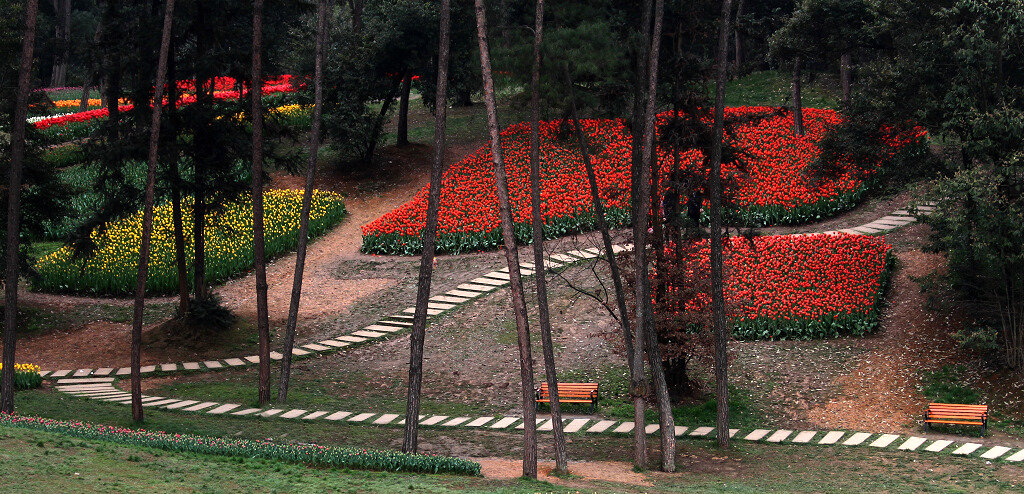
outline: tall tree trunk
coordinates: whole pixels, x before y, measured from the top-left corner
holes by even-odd
[[[533,247],[535,270],[535,277],[538,305],[538,320],[540,328],[546,380],[550,394],[550,406],[555,448],[555,472],[568,473],[564,430],[558,394],[558,382],[555,364],[545,272],[543,220],[542,216],[540,190],[539,123],[540,117],[539,102],[541,49],[544,19],[544,0],[536,0],[530,108],[531,112],[531,145],[530,149],[531,169],[530,173]]]
[[[716,383],[717,413],[716,427],[718,446],[728,448],[730,440],[729,429],[728,380],[727,374],[728,360],[727,349],[729,330],[726,324],[723,282],[722,186],[721,173],[724,121],[724,103],[729,30],[730,0],[723,0],[719,29],[719,44],[717,58],[717,71],[713,136],[709,181],[710,197],[710,222],[711,306],[715,348],[714,362]]]
[[[434,150],[426,216],[422,239],[423,243],[417,288],[417,293],[410,344],[410,361],[404,436],[402,451],[408,453],[416,453],[418,449],[418,431],[423,369],[423,349],[437,234],[438,214],[446,145],[447,96],[450,53],[450,0],[441,0],[439,27],[438,63],[435,99]]]
[[[792,93],[793,106],[794,130],[795,134],[802,136],[804,132],[801,96],[802,90],[801,91],[802,67],[803,61],[801,56],[795,56],[793,70]]]
[[[349,0],[349,4],[351,12],[352,26],[353,31],[358,34],[361,33],[363,26],[363,12],[364,0]]]
[[[627,307],[626,296],[618,263],[613,247],[609,228],[605,214],[603,202],[600,196],[596,178],[596,173],[592,162],[589,147],[588,137],[584,134],[577,110],[575,99],[574,84],[566,70],[570,99],[570,110],[575,132],[580,143],[581,156],[586,172],[598,230],[600,231],[612,277],[621,328],[628,367],[632,372],[634,355],[633,344],[633,337],[630,325],[630,315]]]
[[[172,125],[168,142],[171,149],[169,153],[171,176],[172,220],[173,236],[175,248],[175,261],[178,283],[179,298],[178,309],[179,318],[185,316],[189,308],[189,296],[188,273],[185,252],[185,246],[181,191],[182,185],[179,164],[179,155],[177,141],[177,104],[179,97],[177,82],[175,55],[175,47],[173,37],[168,52],[168,121]]]
[[[408,137],[408,120],[409,102],[411,90],[412,73],[405,75],[402,83],[401,94],[397,127],[397,146],[405,146],[409,144]]]
[[[258,403],[262,406],[270,401],[270,336],[268,314],[266,267],[264,235],[263,186],[263,129],[262,96],[263,0],[254,0],[251,76],[250,90],[252,127],[252,188],[254,260],[256,280],[257,324],[259,339]]]
[[[326,55],[325,50],[327,30],[328,0],[318,0],[317,21],[317,33],[315,51],[314,92],[314,104],[309,149],[309,160],[307,166],[301,215],[293,285],[287,322],[278,395],[278,401],[284,403],[287,398],[294,345],[307,249],[310,210],[321,136],[323,92],[323,63]]]
[[[742,18],[744,5],[744,0],[738,0],[736,12],[736,18],[734,24],[734,64],[735,75],[738,77],[742,75],[742,65],[744,61],[744,47],[743,38],[739,28],[740,19]]]
[[[145,190],[141,243],[138,266],[134,303],[131,348],[131,387],[133,420],[140,423],[143,419],[143,411],[141,389],[141,344],[146,285],[153,224],[156,171],[159,157],[159,144],[164,85],[166,80],[169,48],[173,22],[174,0],[166,0],[165,10],[156,78],[154,84],[154,94],[150,130],[147,175]]]
[[[636,80],[632,116],[631,207],[633,218],[635,289],[636,305],[630,385],[631,398],[634,404],[634,468],[646,470],[648,461],[645,427],[645,410],[648,391],[644,361],[644,339],[643,334],[645,329],[642,278],[647,277],[646,240],[647,217],[649,210],[649,194],[642,192],[646,188],[640,184],[650,182],[650,162],[644,158],[644,139],[646,132],[645,98],[650,96],[645,92],[652,43],[651,26],[655,0],[648,0],[643,4],[642,27],[643,36],[636,55]]]
[[[384,120],[387,115],[394,100],[401,86],[402,79],[396,79],[392,84],[387,96],[383,102],[381,109],[374,123],[371,133],[371,138],[363,157],[364,161],[371,162],[378,146],[379,138],[383,128]]]
[[[20,221],[23,166],[26,152],[26,133],[28,104],[31,88],[31,74],[36,28],[38,16],[38,0],[26,0],[25,5],[25,23],[23,32],[22,47],[18,76],[18,82],[11,133],[11,148],[8,193],[7,228],[6,233],[5,294],[2,369],[0,373],[0,412],[13,414],[14,402],[14,382],[18,302]]]
[[[501,147],[487,34],[486,8],[484,0],[475,0],[475,8],[478,30],[478,39],[485,101],[491,145],[492,158],[494,163],[496,188],[506,259],[509,271],[511,298],[516,321],[522,383],[521,387],[524,425],[523,476],[530,478],[537,479],[536,412],[535,408],[533,378],[533,367],[527,314],[509,199],[508,185]]]
[[[55,24],[55,41],[57,45],[55,51],[51,77],[50,87],[60,87],[65,86],[68,66],[70,62],[70,52],[71,4],[71,0],[53,0],[53,5],[55,13],[54,26]]]
[[[642,335],[651,370],[655,396],[658,407],[662,453],[662,470],[672,473],[675,469],[675,448],[674,419],[658,343],[651,297],[651,284],[647,269],[648,260],[646,256],[646,235],[650,222],[653,174],[658,172],[656,131],[657,109],[656,102],[660,47],[664,9],[663,0],[656,0],[647,73],[648,78],[643,147],[643,163],[638,185],[641,203],[637,207],[637,222],[644,235],[636,250],[642,252],[643,259],[638,259],[637,280],[638,295],[637,300],[637,333]],[[638,317],[642,311],[644,317]]]
[[[840,75],[842,90],[843,103],[849,104],[851,93],[851,75],[852,55],[848,52],[841,54],[840,63]]]
[[[91,89],[88,78],[84,81],[81,93],[79,105],[79,111],[87,111],[89,104],[89,97]]]

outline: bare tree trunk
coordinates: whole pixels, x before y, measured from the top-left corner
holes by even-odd
[[[555,453],[555,471],[563,474],[568,473],[564,430],[558,394],[558,382],[554,356],[545,271],[543,220],[542,216],[540,190],[539,122],[540,118],[539,99],[541,48],[544,19],[544,0],[536,0],[533,55],[533,63],[531,77],[531,146],[530,150],[531,168],[530,172],[533,246],[536,288],[538,303],[538,320],[540,328],[546,380],[550,394],[550,406],[553,429]]]
[[[322,118],[323,86],[323,62],[326,55],[325,49],[327,30],[327,0],[318,0],[317,21],[317,33],[315,50],[314,103],[309,149],[309,158],[306,173],[300,224],[293,285],[287,322],[278,395],[278,401],[283,404],[287,398],[299,307],[300,303],[308,239],[309,220],[314,183],[320,145]]]
[[[600,231],[611,273],[618,310],[620,326],[622,330],[624,345],[628,367],[632,370],[634,363],[633,337],[630,325],[630,317],[626,301],[626,296],[619,267],[612,243],[603,203],[600,197],[595,172],[590,153],[588,138],[584,133],[579,118],[575,102],[574,83],[566,71],[567,79],[569,88],[571,117],[573,121],[575,132],[580,143],[581,155],[587,176],[598,229]]]
[[[656,102],[660,47],[664,9],[663,0],[656,0],[654,8],[654,21],[650,43],[647,74],[648,80],[641,169],[638,175],[638,200],[634,230],[635,240],[637,231],[641,232],[640,242],[635,241],[635,256],[638,251],[641,255],[637,257],[637,335],[643,338],[651,370],[659,414],[662,454],[662,470],[672,472],[675,468],[675,445],[674,422],[664,369],[661,360],[653,314],[650,279],[647,272],[646,237],[650,217],[652,190],[652,176],[657,168],[656,129],[657,109]],[[641,427],[639,421],[635,427]]]
[[[408,121],[409,101],[411,90],[411,85],[412,75],[407,73],[402,83],[398,120],[397,125],[397,146],[405,146],[409,144],[408,137]]]
[[[801,56],[797,55],[794,61],[792,88],[794,130],[797,135],[804,135],[803,117],[802,112],[801,91],[802,65],[803,61]]]
[[[851,75],[852,55],[848,52],[841,54],[840,63],[840,75],[842,90],[843,103],[849,104],[851,93]]]
[[[187,264],[185,256],[185,246],[181,192],[181,178],[179,166],[179,156],[177,142],[177,128],[172,126],[169,144],[172,148],[169,154],[171,162],[170,167],[172,175],[171,193],[172,199],[172,218],[173,236],[175,248],[175,259],[178,282],[179,300],[178,315],[183,317],[187,314],[189,306],[189,289],[187,277]],[[168,119],[171,124],[177,126],[177,104],[179,97],[177,81],[174,44],[173,37],[168,52]]]
[[[166,0],[161,42],[156,79],[154,85],[154,93],[150,131],[147,173],[145,192],[141,242],[133,309],[133,319],[131,349],[131,387],[133,420],[140,423],[143,419],[143,411],[141,391],[141,354],[142,332],[148,264],[152,237],[156,172],[159,156],[159,144],[164,87],[167,73],[168,55],[173,22],[174,0]]]
[[[18,305],[19,252],[21,200],[23,165],[26,152],[26,135],[28,103],[31,89],[31,72],[38,12],[38,0],[26,0],[25,5],[25,22],[23,34],[21,56],[18,74],[18,82],[11,134],[11,148],[8,193],[7,228],[6,234],[5,293],[2,369],[0,373],[0,412],[13,414],[15,361]]]
[[[197,300],[204,300],[209,296],[206,278],[205,239],[206,194],[207,184],[205,151],[210,144],[205,133],[200,129],[196,129],[193,140],[194,181],[195,185],[193,211],[193,289]],[[214,79],[196,80],[196,105],[204,105],[208,110],[213,104]],[[202,15],[197,18],[202,19]]]
[[[729,330],[726,324],[723,282],[722,188],[721,169],[724,123],[724,101],[727,72],[727,55],[728,47],[730,6],[731,0],[723,0],[719,29],[719,44],[717,58],[717,72],[713,137],[709,182],[710,196],[710,230],[711,298],[712,322],[715,341],[715,350],[714,361],[716,384],[717,412],[716,428],[718,446],[728,448],[730,440],[729,429],[728,379],[727,374],[728,360],[727,349]]]
[[[734,60],[735,64],[734,68],[736,77],[740,77],[742,74],[742,69],[744,49],[743,38],[739,28],[739,23],[743,14],[744,0],[738,0],[735,23],[734,38]]]
[[[475,0],[475,8],[478,30],[478,39],[485,100],[491,144],[491,150],[495,168],[495,179],[506,259],[509,271],[511,298],[516,320],[522,384],[521,390],[524,421],[523,473],[525,477],[537,479],[536,413],[534,397],[533,370],[527,314],[509,199],[508,185],[501,147],[487,34],[486,8],[483,0]]]
[[[372,160],[377,148],[380,134],[383,128],[384,120],[387,115],[401,85],[401,80],[395,80],[387,96],[382,103],[381,109],[374,123],[370,141],[363,157],[364,161],[369,162]]]
[[[362,16],[363,12],[364,0],[349,0],[352,22],[352,28],[355,33],[361,33],[363,26]]]
[[[450,0],[441,0],[439,27],[439,49],[436,92],[435,97],[435,114],[434,151],[428,200],[428,205],[422,239],[423,245],[418,281],[416,304],[410,341],[410,361],[405,428],[402,452],[415,453],[418,449],[418,429],[420,405],[421,401],[423,353],[426,321],[436,244],[439,204],[446,146],[447,94],[450,51]]]
[[[53,0],[53,5],[55,13],[55,34],[54,38],[57,44],[54,57],[54,63],[52,69],[50,87],[60,87],[65,86],[68,66],[70,59],[70,52],[71,4],[71,0]]]
[[[262,103],[262,51],[263,0],[254,0],[251,76],[250,90],[252,121],[252,193],[253,215],[254,259],[256,278],[257,323],[259,338],[259,358],[258,401],[261,406],[270,401],[270,336],[268,314],[266,263],[264,248],[263,173],[263,126]]]
[[[80,99],[79,106],[79,111],[84,111],[88,110],[89,102],[89,97],[91,89],[88,78],[83,83]]]

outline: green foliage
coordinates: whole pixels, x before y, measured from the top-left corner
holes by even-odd
[[[58,433],[66,436],[138,446],[152,447],[169,451],[211,454],[233,457],[271,459],[332,468],[346,468],[395,472],[440,473],[468,475],[480,475],[480,467],[478,463],[458,458],[430,455],[408,454],[398,452],[322,446],[314,444],[278,444],[268,441],[259,441],[206,437],[189,434],[175,434],[92,424],[80,422],[67,422],[41,418],[0,414],[0,425]]]
[[[961,365],[952,366],[948,365],[934,371],[926,372],[923,377],[924,388],[923,392],[932,402],[960,404],[977,404],[980,400],[980,396],[977,391],[964,385],[965,374],[966,368]]]
[[[215,293],[209,293],[203,298],[190,298],[187,312],[180,319],[187,330],[194,334],[213,334],[229,331],[238,319],[222,302],[220,296]]]

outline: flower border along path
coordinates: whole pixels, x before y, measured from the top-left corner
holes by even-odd
[[[334,352],[348,347],[376,342],[411,330],[414,307],[410,307],[396,314],[388,316],[355,332],[339,335],[330,339],[306,343],[293,349],[293,357],[299,359]],[[440,295],[433,296],[428,306],[428,317],[433,318],[472,301],[509,283],[509,271],[505,268],[484,274]],[[144,366],[140,369],[143,374],[161,374],[185,372],[202,372],[254,365],[259,364],[259,356],[251,355],[216,360],[185,362],[175,362]],[[870,235],[881,234],[917,221],[907,209],[914,209],[920,215],[929,214],[934,208],[934,203],[926,202],[911,208],[901,209],[874,221],[853,228],[823,232],[827,234],[845,233],[858,235]],[[45,378],[124,376],[130,374],[130,367],[105,367],[40,371],[41,376]],[[557,269],[601,257],[601,251],[598,247],[550,255],[546,258],[546,268]],[[523,261],[520,265],[524,276],[533,275],[535,264]],[[615,254],[631,249],[632,244],[612,245]],[[284,356],[276,351],[270,354],[271,360],[280,360]],[[805,233],[792,235],[809,235]]]

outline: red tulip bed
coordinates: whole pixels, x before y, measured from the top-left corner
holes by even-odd
[[[39,430],[80,438],[105,441],[133,446],[150,447],[169,451],[276,460],[323,467],[359,469],[396,472],[441,473],[464,475],[479,475],[481,467],[479,463],[459,458],[421,454],[411,454],[343,447],[331,447],[312,444],[279,444],[268,441],[231,439],[184,434],[173,434],[120,427],[15,415],[0,413],[0,426]]]
[[[728,241],[725,250],[725,297],[732,324],[732,336],[738,339],[757,340],[834,338],[842,335],[861,336],[877,329],[892,264],[891,247],[880,237],[840,234],[816,234],[804,236],[733,237]],[[670,281],[665,288],[665,302],[656,305],[660,314],[696,313],[707,310],[710,304],[709,291],[693,287],[705,284],[693,279],[695,272],[707,277],[710,245],[703,241],[682,252],[681,262],[689,279],[675,285]],[[672,294],[680,290],[691,290],[692,295],[683,304]]]
[[[43,133],[50,142],[57,143],[85,137],[92,133],[102,120],[106,119],[109,115],[109,111],[106,107],[92,110],[64,114],[32,121],[32,125]],[[236,85],[235,79],[227,77],[217,77],[214,84],[214,100],[237,100],[240,96],[239,91],[235,89]],[[266,81],[262,89],[265,96],[274,94],[294,92],[295,88],[291,85],[291,76],[286,76]],[[191,104],[196,101],[194,81],[178,81],[178,87],[181,95],[176,106],[183,106]],[[131,111],[134,107],[132,103],[118,105],[119,110],[123,112]]]
[[[866,188],[865,180],[881,163],[861,167],[851,163],[841,164],[838,176],[817,180],[808,172],[820,153],[819,143],[829,129],[841,123],[841,116],[833,110],[804,109],[805,136],[794,136],[791,117],[768,107],[728,107],[727,116],[738,118],[736,144],[748,153],[744,174],[733,164],[723,165],[723,175],[733,177],[725,193],[737,207],[732,216],[732,223],[753,226],[806,222],[830,216],[855,205]],[[444,173],[439,217],[438,252],[456,253],[494,248],[501,244],[500,226],[489,145],[454,165]],[[541,197],[547,238],[594,229],[593,209],[583,163],[575,145],[559,138],[559,122],[541,123]],[[584,120],[582,126],[591,139],[599,188],[612,226],[628,224],[630,139],[628,130],[620,120]],[[421,230],[425,221],[428,191],[425,187],[412,200],[362,227],[364,253],[411,255],[421,250]],[[508,127],[501,135],[517,237],[522,243],[530,240],[529,161],[529,123],[521,123]],[[693,170],[703,169],[703,153],[693,150],[681,154],[680,167]],[[893,153],[925,136],[923,130],[915,134],[893,137],[889,143]],[[675,161],[669,148],[659,150],[659,172],[668,175]]]

